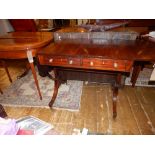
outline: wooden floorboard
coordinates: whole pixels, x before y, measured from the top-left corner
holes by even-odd
[[[128,91],[128,89],[135,89],[131,87],[130,88],[128,87],[124,87],[124,88],[120,90],[119,94],[120,94],[118,98],[119,98],[119,102],[118,109],[119,107],[121,108],[121,112],[119,112],[123,114],[119,116],[123,117],[121,119],[123,124],[122,125],[124,129],[125,133],[123,134],[141,134],[139,129],[137,121],[135,117],[135,115],[131,102]]]
[[[130,103],[133,110],[133,112],[135,116],[135,120],[137,120],[137,124],[139,128],[141,134],[152,134],[152,133],[151,129],[148,123],[148,120],[146,116],[143,107],[142,109],[142,104],[140,99],[141,97],[137,92],[137,86],[136,88],[132,89],[134,88],[128,88],[127,90],[129,103]],[[138,88],[138,90],[141,89],[143,88]]]
[[[112,94],[111,85],[85,84],[83,88],[80,109],[78,112],[74,112],[63,110],[50,109],[46,108],[22,107],[4,107],[9,117],[17,119],[24,116],[31,115],[39,118],[54,125],[54,128],[58,134],[72,134],[74,130],[81,130],[88,127],[89,133],[93,134],[126,135],[148,135],[155,134],[155,88],[137,87],[133,88],[129,86],[125,86],[124,88],[119,90],[119,93],[117,107],[118,115],[115,121],[112,116]],[[25,62],[23,61],[20,63],[16,61],[8,62],[9,71],[14,82],[19,74],[20,75],[24,70]],[[11,84],[9,81],[4,69],[0,66],[0,87],[2,90],[7,88]]]

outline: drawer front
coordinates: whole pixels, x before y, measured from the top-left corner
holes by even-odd
[[[66,58],[62,58],[56,57],[57,58],[53,57],[49,57],[49,59],[48,57],[46,61],[51,65],[63,65],[67,64],[67,59]]]
[[[89,68],[102,67],[103,65],[103,60],[98,58],[84,58],[83,57],[82,62],[83,67],[91,67]]]
[[[115,60],[95,58],[91,59],[93,58],[84,58],[82,62],[83,62],[83,67],[95,69],[107,70],[112,71],[130,71],[130,70],[132,66],[132,62],[124,60]]]
[[[80,58],[77,58],[71,57],[69,59],[68,57],[68,62],[67,66],[68,64],[71,68],[71,66],[75,66],[76,67],[81,65],[81,61]]]
[[[55,66],[68,66],[66,67],[77,66],[78,65],[79,67],[80,63],[80,59],[76,58],[69,57],[71,58],[63,57],[44,57],[44,60],[43,60],[45,64]]]
[[[39,60],[41,64],[55,66],[70,67],[77,68],[94,69],[101,70],[114,71],[118,71],[129,72],[131,70],[133,63],[132,61],[122,60],[113,60],[109,59],[95,58],[83,58],[67,57],[58,57],[46,56],[48,57],[43,56],[39,56]]]

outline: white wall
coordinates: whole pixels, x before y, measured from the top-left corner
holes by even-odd
[[[6,19],[0,19],[0,35],[7,34],[5,33],[13,31],[13,29],[8,20]]]

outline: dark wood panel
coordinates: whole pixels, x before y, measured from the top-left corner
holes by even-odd
[[[9,19],[9,21],[16,32],[17,31],[24,31],[33,32],[37,31],[37,26],[34,20],[35,19]]]
[[[150,27],[155,26],[155,19],[132,19],[130,20],[129,21],[128,27],[129,26],[142,27]]]

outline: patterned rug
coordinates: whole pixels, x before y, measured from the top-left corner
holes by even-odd
[[[29,107],[45,107],[49,108],[48,105],[51,99],[53,92],[54,86],[54,84],[53,80],[52,80],[47,77],[42,77],[38,75],[37,75],[43,99],[41,101],[39,98],[34,81],[30,70],[30,72],[26,76],[13,82],[8,89],[4,90],[3,91],[3,95],[0,94],[0,102],[2,105],[9,106],[17,106],[22,107],[20,106]],[[71,80],[66,83],[67,84],[62,84],[59,89],[57,97],[54,103],[53,108],[59,108],[69,110],[79,110],[82,92],[83,82],[81,81],[77,81]]]
[[[145,68],[141,71],[140,72],[140,73],[136,82],[135,86],[151,87],[155,87],[155,85],[152,85],[148,84],[151,76],[151,74],[153,70],[154,69]],[[132,75],[131,73],[129,78],[128,76],[125,81],[125,85],[132,85],[130,81],[131,79],[131,75]]]

